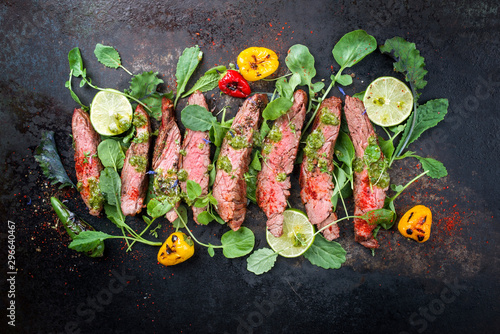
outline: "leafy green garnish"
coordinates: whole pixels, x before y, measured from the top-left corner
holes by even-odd
[[[181,121],[185,127],[194,131],[209,131],[212,127],[213,124],[217,122],[217,120],[215,116],[203,107],[193,104],[185,107],[181,112]]]
[[[259,275],[271,270],[277,259],[278,255],[279,254],[268,248],[262,248],[257,250],[253,253],[247,258],[247,270],[254,273],[254,274]]]
[[[226,258],[233,258],[240,257],[246,255],[252,251],[255,243],[255,238],[253,232],[249,229],[245,227],[241,227],[236,231],[231,230],[223,234],[221,239],[221,243],[223,248],[223,253]]]
[[[118,51],[111,46],[107,46],[98,43],[95,48],[94,53],[100,63],[101,63],[107,67],[116,69],[120,67],[124,70],[130,75],[133,75],[126,68],[122,66],[121,61],[120,55],[119,55]]]
[[[178,100],[182,95],[188,82],[198,65],[202,59],[203,53],[197,45],[196,46],[185,49],[180,57],[178,61],[176,70],[177,86],[177,91],[176,96],[174,102],[174,108],[176,107]]]
[[[220,79],[220,74],[215,71],[208,71],[200,78],[199,78],[192,88],[181,96],[183,98],[188,96],[192,94],[197,90],[204,92],[209,91],[218,87],[218,83]]]
[[[275,120],[285,113],[292,107],[293,103],[290,99],[283,97],[281,97],[274,100],[267,104],[266,108],[263,110],[262,117],[266,120]]]
[[[323,236],[319,235],[315,237],[315,238],[313,243],[308,250],[304,253],[304,257],[309,260],[312,264],[320,267],[326,269],[339,269],[346,260],[346,252],[339,243],[332,241],[327,241]]]
[[[386,54],[390,54],[396,61],[394,64],[394,70],[405,74],[405,79],[413,86],[415,90],[424,88],[427,83],[424,79],[424,77],[428,72],[424,69],[425,59],[421,56],[414,43],[408,42],[401,37],[395,37],[385,41],[384,45],[380,46],[380,51]]]
[[[351,67],[357,63],[370,53],[376,50],[377,46],[376,38],[368,34],[363,30],[357,30],[345,34],[337,43],[332,51],[335,60],[341,67],[339,73],[345,69]],[[337,74],[336,80],[341,77]],[[343,80],[349,79],[345,78]]]
[[[56,144],[54,138],[54,131],[43,131],[41,141],[38,147],[36,148],[34,158],[39,164],[45,176],[50,180],[52,185],[60,183],[59,189],[69,186],[76,188],[75,186],[67,174],[63,166],[57,150]]]
[[[111,167],[115,169],[115,170],[119,170],[123,168],[125,156],[118,141],[111,139],[106,139],[99,144],[98,149],[98,155],[100,160],[104,167]]]

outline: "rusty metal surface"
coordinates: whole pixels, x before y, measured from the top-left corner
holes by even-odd
[[[356,333],[494,333],[500,325],[499,262],[499,138],[500,120],[495,96],[499,91],[499,4],[495,1],[456,1],[452,3],[360,1],[247,1],[42,1],[6,1],[0,4],[0,92],[1,228],[2,277],[7,276],[7,220],[16,222],[16,266],[18,270],[15,282],[16,328],[7,325],[9,282],[2,278],[1,333],[94,333],[156,332],[179,333],[285,333],[314,332]],[[316,59],[317,77],[327,79],[336,68],[330,50],[344,33],[361,28],[376,37],[380,45],[385,39],[399,35],[415,43],[426,61],[428,83],[420,100],[445,97],[450,100],[449,116],[437,128],[424,134],[411,149],[444,162],[450,175],[442,180],[421,180],[396,201],[398,214],[421,202],[433,209],[434,222],[431,240],[421,245],[404,240],[395,229],[381,234],[381,247],[374,255],[354,242],[351,223],[342,224],[340,242],[347,251],[347,261],[340,270],[323,270],[302,259],[279,259],[271,272],[257,277],[246,270],[246,258],[227,259],[218,253],[212,259],[201,247],[188,263],[167,269],[156,264],[156,249],[140,245],[126,255],[121,242],[107,242],[106,257],[98,260],[88,259],[66,248],[68,240],[61,235],[48,201],[51,195],[62,193],[47,183],[32,156],[43,130],[55,130],[58,148],[69,175],[75,180],[70,135],[70,119],[75,105],[64,85],[68,77],[67,52],[78,45],[93,81],[103,87],[126,88],[130,77],[123,71],[106,69],[96,61],[93,52],[96,42],[116,46],[126,67],[135,73],[157,70],[166,83],[160,89],[165,92],[175,86],[175,64],[184,47],[198,44],[206,55],[195,77],[216,64],[229,64],[244,47],[259,45],[276,50],[283,64],[288,48],[297,42],[308,46]],[[392,74],[392,62],[377,51],[347,72],[355,74],[354,84],[344,90],[349,94],[360,91],[374,78]],[[255,205],[251,205],[245,224],[256,233],[256,249],[265,246],[265,216]],[[109,220],[89,217],[75,191],[68,193],[69,205],[100,230],[117,234]],[[394,183],[402,184],[418,173],[416,161],[405,160],[390,171]],[[217,243],[226,227],[193,227],[193,232],[207,242]],[[215,93],[207,95],[210,108],[230,105],[233,116],[240,102]],[[302,208],[298,192],[298,176],[295,170],[290,201],[293,207]],[[96,91],[86,88],[77,91],[88,105]],[[272,82],[254,84],[254,91],[272,91]],[[139,219],[130,219],[130,225],[138,229],[144,225]],[[173,229],[164,226],[160,235],[164,239]]]

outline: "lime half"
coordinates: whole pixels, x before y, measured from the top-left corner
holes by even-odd
[[[284,210],[283,234],[281,237],[277,238],[272,235],[267,229],[266,234],[266,238],[269,245],[274,251],[279,253],[280,256],[291,258],[301,256],[311,246],[314,240],[314,227],[309,221],[305,213],[299,210],[293,209]]]
[[[383,127],[393,126],[402,123],[410,114],[413,107],[413,96],[411,90],[401,81],[392,77],[380,77],[373,81],[366,90],[363,100],[367,115],[372,122]]]
[[[95,96],[92,102],[90,112],[90,119],[94,128],[99,134],[109,136],[117,135],[122,133],[129,129],[132,123],[133,111],[132,107],[128,99],[119,92],[109,91],[100,91]]]

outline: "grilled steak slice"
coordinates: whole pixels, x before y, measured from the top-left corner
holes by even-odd
[[[125,160],[121,175],[121,181],[122,185],[121,194],[121,208],[124,215],[134,215],[141,212],[146,195],[148,186],[148,176],[146,173],[149,167],[149,155],[151,144],[151,126],[149,117],[141,105],[138,105],[135,112],[134,119],[134,124],[136,127],[136,135],[127,151]]]
[[[287,200],[290,194],[289,190],[291,186],[289,174],[293,171],[294,164],[298,149],[302,126],[305,118],[307,99],[306,93],[302,90],[297,90],[294,95],[294,103],[287,113],[279,117],[275,122],[271,130],[264,141],[262,151],[263,161],[262,168],[257,177],[256,199],[259,206],[265,213],[268,219],[267,224],[267,228],[274,236],[278,237],[282,235],[283,229],[283,213],[287,205]]]
[[[176,122],[173,105],[172,101],[164,97],[162,100],[162,119],[154,149],[153,156],[152,167],[155,172],[154,189],[156,196],[161,197],[178,207],[180,198],[180,192],[177,175],[179,163],[181,140],[180,132]],[[176,213],[173,209],[166,214],[166,218],[171,222],[178,218]]]
[[[202,189],[202,196],[208,195],[209,179],[209,173],[208,168],[210,164],[210,150],[209,133],[201,131],[193,131],[187,128],[181,149],[184,150],[185,155],[181,157],[181,163],[182,173],[187,174],[187,180],[192,180],[198,183]],[[200,91],[197,91],[189,97],[188,102],[189,105],[198,105],[203,107],[208,110],[208,106],[203,95]],[[202,208],[198,208],[192,205],[193,213],[193,217],[196,223],[198,223],[197,218],[200,213],[206,210],[206,207]],[[186,180],[180,183],[182,191],[186,193]]]
[[[322,102],[313,124],[312,132],[308,137],[300,172],[301,198],[305,206],[309,221],[320,229],[338,219],[332,208],[331,198],[333,194],[334,186],[332,179],[332,175],[334,167],[333,162],[335,143],[338,136],[340,125],[342,101],[336,97],[330,97]],[[336,223],[323,230],[322,232],[326,239],[330,241],[339,237],[339,229]]]
[[[366,164],[365,151],[370,144],[377,144],[376,136],[368,117],[364,112],[365,109],[363,104],[359,99],[346,96],[344,111],[348,125],[352,141],[355,149],[357,162],[355,161],[354,185],[355,215],[362,215],[369,211],[382,208],[383,207],[386,194],[387,186],[381,187],[378,178],[371,178]],[[368,222],[362,219],[354,219],[355,240],[368,248],[378,248],[379,244],[374,238],[372,233],[376,225]],[[384,157],[380,151],[379,161],[383,161]]]
[[[217,199],[218,204],[216,209],[222,219],[235,231],[239,229],[245,218],[247,201],[246,194],[246,183],[244,179],[244,174],[248,171],[251,155],[254,133],[258,128],[260,121],[260,115],[267,104],[268,100],[266,95],[262,94],[256,94],[247,99],[239,110],[226,137],[223,141],[217,164],[217,168],[216,177],[213,188],[213,196]]]
[[[72,131],[74,143],[75,153],[74,157],[77,180],[78,180],[77,187],[91,215],[98,216],[102,209],[104,202],[104,198],[101,192],[99,182],[100,173],[103,169],[103,166],[97,155],[97,150],[100,140],[100,136],[93,128],[90,121],[89,115],[81,109],[75,109],[72,119]]]

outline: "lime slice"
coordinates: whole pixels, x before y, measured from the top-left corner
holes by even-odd
[[[413,96],[411,90],[401,81],[392,77],[380,77],[373,81],[368,87],[365,93],[363,102],[368,116],[371,121],[376,124],[384,127],[393,126],[399,124],[409,117],[413,107]]]
[[[291,258],[301,256],[311,246],[314,240],[314,226],[309,222],[308,218],[304,212],[294,209],[289,209],[284,211],[283,234],[281,237],[277,238],[272,235],[267,229],[266,234],[266,238],[269,245],[274,251],[279,253],[280,256]]]
[[[109,136],[117,135],[122,133],[129,129],[132,123],[133,110],[129,100],[118,91],[100,91],[95,96],[92,102],[90,112],[90,119],[94,128],[99,134]]]

